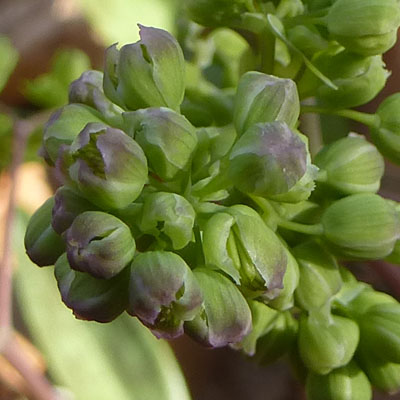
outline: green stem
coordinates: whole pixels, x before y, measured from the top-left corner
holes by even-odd
[[[366,113],[354,110],[347,109],[341,110],[337,110],[325,109],[321,107],[312,106],[306,105],[302,105],[301,110],[302,114],[309,113],[314,113],[321,114],[334,115],[350,119],[361,123],[374,128],[378,127],[380,123],[380,119],[378,115]]]
[[[273,73],[275,57],[275,44],[276,40],[275,37],[267,26],[260,35],[259,40],[259,44],[260,48],[259,48],[261,56],[261,72],[269,74]]]
[[[301,233],[312,235],[321,235],[323,232],[323,228],[322,224],[307,225],[290,221],[285,220],[281,218],[278,222],[278,226],[286,229]]]
[[[315,180],[318,182],[326,182],[328,179],[328,175],[326,170],[320,169],[317,174],[317,176]]]

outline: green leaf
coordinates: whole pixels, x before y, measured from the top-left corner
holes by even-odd
[[[9,77],[13,71],[17,63],[19,56],[17,50],[13,46],[9,38],[0,35],[0,93],[4,87]]]
[[[39,269],[30,262],[23,250],[23,237],[28,218],[21,213],[17,217],[14,240],[14,248],[18,257],[18,269],[15,275],[15,283],[16,295],[22,315],[34,342],[43,353],[48,363],[49,373],[56,384],[66,387],[74,393],[76,400],[86,400],[90,399],[103,400],[117,399],[122,400],[190,400],[190,396],[186,387],[183,376],[170,348],[166,342],[158,340],[135,319],[125,314],[110,324],[101,324],[76,320],[68,309],[62,304],[51,267],[46,270]]]

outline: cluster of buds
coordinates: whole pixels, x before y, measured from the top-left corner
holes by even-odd
[[[312,96],[327,108],[336,111],[366,103],[382,89],[388,76],[380,57],[391,46],[400,22],[400,8],[397,1],[321,0],[244,1],[199,0],[185,2],[190,16],[196,22],[212,28],[204,31],[194,22],[184,19],[179,34],[181,45],[164,30],[140,26],[140,41],[121,47],[111,46],[106,52],[104,73],[89,70],[70,85],[69,104],[52,115],[44,131],[42,155],[63,181],[63,186],[32,216],[24,241],[28,255],[39,266],[55,265],[55,275],[63,302],[80,319],[109,322],[125,311],[148,327],[159,338],[173,339],[185,333],[206,347],[230,346],[266,364],[289,353],[295,365],[302,369],[309,400],[371,399],[371,385],[392,393],[400,388],[400,303],[360,282],[342,265],[342,261],[387,259],[399,263],[400,233],[399,205],[377,194],[384,171],[383,155],[399,162],[399,95],[394,95],[383,102],[375,115],[369,117],[375,145],[353,133],[322,148],[317,154],[311,155],[307,136],[298,129],[302,100]],[[226,38],[240,43],[241,55],[227,50],[220,43]],[[196,52],[208,39],[214,45],[204,60]],[[239,41],[239,34],[228,28],[238,29],[249,42]],[[314,45],[304,43],[312,36]]]

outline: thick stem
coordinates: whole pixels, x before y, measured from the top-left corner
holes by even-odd
[[[275,57],[275,41],[276,41],[275,37],[267,26],[260,35],[259,42],[259,48],[261,56],[261,72],[269,74],[273,73]]]

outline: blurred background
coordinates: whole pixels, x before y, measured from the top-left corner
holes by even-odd
[[[12,253],[11,260],[14,270],[13,316],[21,355],[25,360],[27,370],[42,374],[56,387],[61,399],[93,400],[113,399],[164,400],[218,400],[230,399],[241,400],[288,400],[305,399],[302,387],[284,360],[269,366],[261,367],[229,349],[205,350],[186,337],[169,344],[157,340],[131,318],[122,317],[107,326],[75,320],[70,311],[62,305],[51,270],[40,270],[26,258],[23,243],[23,233],[29,217],[53,192],[57,183],[41,162],[37,154],[40,144],[41,129],[52,110],[66,103],[68,84],[86,69],[102,69],[104,48],[116,42],[122,44],[136,41],[138,37],[137,23],[164,28],[174,33],[174,21],[181,5],[180,0],[0,0],[0,221],[6,221],[10,188],[16,188],[17,210],[11,234],[5,222],[0,234],[0,246],[2,250],[6,235],[12,235]],[[377,288],[400,298],[400,271],[387,264],[373,263],[372,268],[352,265],[359,278],[371,283]],[[12,364],[0,355],[0,400],[35,398],[31,387]],[[36,118],[28,118],[30,134],[26,154],[16,177],[10,167],[12,156],[12,121],[14,117],[31,117]],[[385,62],[392,74],[384,91],[362,110],[374,112],[381,99],[400,90],[400,44],[386,54]],[[398,168],[388,163],[381,193],[386,197],[400,201],[400,176]],[[335,134],[336,122],[327,118],[322,122],[327,136]],[[347,127],[363,134],[362,126]],[[384,395],[376,393],[375,399],[386,399]],[[390,399],[400,399],[399,394]]]

